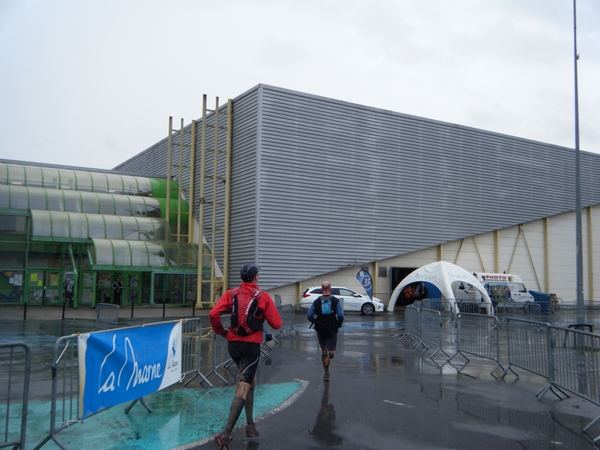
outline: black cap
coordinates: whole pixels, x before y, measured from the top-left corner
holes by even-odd
[[[248,282],[252,281],[257,274],[259,273],[259,269],[256,265],[252,264],[246,264],[241,267],[240,274],[243,281]]]

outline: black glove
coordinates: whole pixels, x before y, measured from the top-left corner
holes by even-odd
[[[224,329],[222,333],[221,334],[222,337],[225,338],[226,338],[229,331],[228,329]]]
[[[265,338],[267,342],[271,341],[273,339],[272,335],[267,333],[266,335],[265,333]]]

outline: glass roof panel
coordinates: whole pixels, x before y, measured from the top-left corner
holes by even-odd
[[[163,248],[161,244],[156,242],[139,242],[146,244],[148,252],[148,258],[149,266],[156,267],[165,267],[165,253]]]
[[[136,177],[136,179],[138,187],[138,191],[137,195],[147,196],[152,194],[152,186],[150,178]]]
[[[43,187],[51,189],[59,189],[59,173],[57,169],[53,168],[43,168]]]
[[[26,188],[28,193],[29,201],[29,209],[42,210],[47,210],[46,199],[46,192],[44,189],[36,188]],[[11,192],[11,197],[17,196],[17,192]],[[14,188],[11,190],[16,191],[20,190],[20,188]]]
[[[9,186],[0,184],[0,208],[9,208],[10,206],[10,199]],[[2,168],[0,166],[0,173]]]
[[[22,186],[9,186],[10,192],[10,208],[19,209],[29,209],[29,200],[27,188]]]
[[[167,219],[157,219],[151,218],[154,222],[155,234],[154,240],[166,241],[170,241],[170,228],[166,220]]]
[[[82,203],[82,212],[86,213],[95,214],[99,214],[99,205],[100,201],[99,199],[102,194],[90,193],[86,192],[82,192],[80,195]]]
[[[130,197],[122,195],[115,195],[113,196],[115,204],[115,211],[116,215],[123,216],[129,216],[133,215],[131,209]]]
[[[164,242],[163,246],[165,250],[165,259],[168,266],[173,267],[179,267],[181,264],[181,256],[179,247],[176,243]]]
[[[123,194],[124,193],[127,195],[137,195],[139,194],[138,183],[136,177],[124,175],[122,177]]]
[[[32,232],[34,236],[43,236],[47,237],[51,236],[51,227],[52,221],[50,216],[50,212],[46,211],[32,211],[32,220],[33,228]]]
[[[148,260],[149,252],[147,247],[144,242],[136,242],[131,242],[130,244],[132,259],[132,266],[140,266],[145,267],[149,266]]]
[[[155,217],[160,218],[161,216],[161,207],[160,202],[157,198],[141,197],[144,199],[146,206],[147,215],[150,217]]]
[[[137,218],[133,217],[123,217],[122,223],[123,233],[123,239],[132,240],[137,240],[144,239],[143,235],[140,239],[140,231],[138,227]]]
[[[135,225],[132,224],[132,228],[135,227],[139,231],[139,235],[138,239],[141,240],[151,241],[158,240],[165,240],[156,236],[155,225],[158,225],[156,219],[144,218],[130,218],[136,221]],[[126,225],[129,225],[128,221]],[[126,229],[125,231],[126,235],[127,233]]]
[[[99,204],[99,214],[106,214],[115,215],[115,195],[105,195],[107,194],[102,195],[98,194]]]
[[[111,239],[123,239],[123,226],[121,220],[119,216],[104,215],[106,230],[106,238]]]
[[[33,187],[42,187],[43,183],[42,168],[35,166],[24,166],[26,174],[26,185]]]
[[[112,240],[113,249],[114,257],[113,255],[115,265],[126,266],[131,266],[131,253],[130,246],[128,241],[118,240]]]
[[[195,260],[195,256],[197,249],[194,244],[182,244],[139,241],[129,241],[102,239],[93,239],[94,249],[91,254],[95,255],[94,263],[100,265],[132,266],[145,267],[157,267],[162,268],[169,267],[183,267],[190,268],[197,267],[190,261]],[[182,253],[186,254],[186,262],[183,266],[179,266],[176,261],[181,248]],[[165,253],[168,253],[172,258],[166,265],[165,263]]]
[[[146,207],[146,197],[129,196],[126,197],[129,201],[130,212],[132,216],[145,217],[149,214]]]
[[[106,174],[108,182],[108,192],[115,194],[121,194],[124,192],[122,176],[114,174]]]
[[[76,187],[78,191],[93,191],[92,186],[93,188],[91,173],[82,171],[75,171],[76,183]]]
[[[94,247],[94,263],[100,265],[114,265],[113,254],[113,249],[112,244],[110,240],[100,239],[93,239]]]
[[[64,211],[64,198],[63,191],[60,190],[48,189],[46,193],[47,195],[47,206],[48,210]]]
[[[64,191],[65,205],[65,210],[71,212],[82,212],[82,205],[81,196],[79,192],[75,191]]]
[[[8,164],[0,164],[0,184],[4,184],[4,185],[8,184],[9,180],[8,173]]]
[[[71,190],[75,190],[76,186],[76,182],[74,172],[71,170],[62,169],[58,169],[60,182],[60,189]]]
[[[91,174],[94,192],[100,192],[98,193],[104,192],[104,193],[108,192],[108,184],[106,176],[106,174],[102,173],[94,173],[92,172]]]
[[[182,267],[197,267],[197,253],[195,250],[195,246],[189,245],[182,245],[181,248],[181,252],[182,258],[181,263]]]
[[[70,237],[70,230],[69,217],[68,213],[64,212],[52,211],[50,214],[52,224],[51,225],[51,237],[63,237],[67,238]]]
[[[25,167],[11,164],[7,165],[8,170],[8,174],[9,184],[20,185],[25,185],[25,173],[24,168]]]
[[[105,216],[91,214],[87,216],[89,237],[94,238],[106,238],[105,231],[105,225],[104,218]]]
[[[70,222],[70,234],[71,238],[87,238],[92,236],[89,236],[88,227],[87,215],[83,214],[73,213],[69,214]]]

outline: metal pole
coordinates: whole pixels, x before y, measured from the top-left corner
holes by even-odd
[[[583,257],[582,252],[583,248],[582,235],[581,200],[580,171],[580,152],[579,129],[578,85],[578,62],[579,56],[577,52],[577,36],[576,13],[576,0],[573,0],[574,45],[574,99],[575,121],[575,142],[576,164],[575,168],[576,188],[576,277],[577,323],[581,324],[585,322],[584,315],[583,282]]]

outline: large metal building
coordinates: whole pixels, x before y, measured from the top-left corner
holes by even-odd
[[[221,265],[227,269],[228,287],[239,281],[239,265],[253,261],[261,267],[260,286],[282,295],[285,303],[295,302],[301,290],[324,277],[349,284],[358,268],[369,268],[373,274],[376,292],[389,293],[407,270],[441,258],[464,265],[467,270],[517,271],[530,287],[571,299],[575,298],[575,153],[572,149],[260,84],[210,112],[205,113],[197,123],[180,128],[180,156],[173,155],[173,134],[115,168],[126,172],[167,174],[191,189],[196,219],[203,222],[204,235]],[[599,232],[597,222],[600,200],[600,155],[581,151],[581,198],[585,216],[584,247],[586,299],[594,297],[594,265]],[[193,177],[180,171],[167,172],[169,158],[187,162],[192,148]],[[214,208],[200,213],[210,190],[226,196],[227,202],[214,202]],[[204,177],[211,163],[208,155],[230,150],[230,160],[218,161],[215,155],[213,176]],[[228,230],[223,237],[214,233],[220,220]],[[196,132],[196,127],[210,127],[205,133]],[[218,137],[227,130],[230,137]]]

